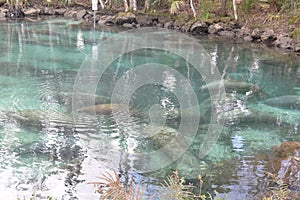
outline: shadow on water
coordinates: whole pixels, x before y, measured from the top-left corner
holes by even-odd
[[[137,50],[123,55],[112,62],[99,80],[94,95],[87,92],[73,94],[73,85],[82,63],[93,50],[94,44],[112,35],[117,35],[116,30],[104,29],[93,31],[73,21],[53,18],[36,22],[20,21],[1,23],[0,28],[0,186],[0,192],[13,199],[19,196],[29,197],[34,191],[41,199],[51,196],[67,199],[98,199],[93,187],[86,183],[96,181],[98,176],[104,172],[116,169],[125,183],[132,179],[145,190],[145,196],[156,195],[164,178],[176,169],[188,180],[197,184],[197,176],[202,174],[204,182],[203,190],[211,192],[215,191],[229,199],[252,199],[267,188],[265,172],[271,171],[269,157],[273,152],[273,147],[287,141],[300,141],[299,131],[300,111],[300,63],[295,59],[273,55],[271,50],[262,49],[256,45],[225,41],[203,37],[197,39],[211,57],[211,70],[218,69],[222,76],[226,94],[218,104],[223,110],[217,115],[225,121],[224,127],[215,125],[214,129],[223,129],[219,139],[207,156],[199,158],[211,119],[212,101],[216,98],[210,96],[209,90],[219,88],[220,80],[206,84],[204,79],[191,64],[182,58],[167,51],[148,49]],[[123,104],[124,100],[110,105],[113,91],[121,78],[130,82],[132,77],[126,77],[126,73],[135,67],[147,63],[160,63],[173,68],[189,81],[196,95],[198,103],[184,108],[173,91],[181,86],[178,78],[168,71],[162,71],[163,84],[146,84],[136,89],[130,98],[129,104]],[[174,155],[166,152],[155,160],[143,160],[139,153],[147,153],[158,150],[167,145],[179,147],[182,140],[190,144],[189,148],[174,162],[154,172],[146,173],[143,170],[146,164],[156,167],[163,161]],[[197,134],[193,138],[190,132],[192,128],[187,127],[181,141],[172,139],[180,134],[178,130],[183,119],[194,119],[201,112]],[[74,94],[77,105],[86,105],[83,107],[74,107]],[[87,78],[87,84],[81,87],[91,87]],[[181,89],[181,95],[185,96],[185,90]],[[180,44],[182,48],[187,44]]]

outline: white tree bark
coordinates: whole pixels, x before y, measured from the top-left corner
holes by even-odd
[[[127,0],[123,0],[124,2],[125,13],[126,12],[130,11],[129,10],[129,6]]]
[[[197,16],[197,15],[193,2],[193,0],[190,0],[190,6],[192,10],[194,18],[198,17]]]
[[[150,8],[150,0],[145,0],[145,7],[144,5],[145,10],[149,10]]]
[[[138,10],[137,9],[137,1],[135,0],[130,0],[130,8],[134,11]]]
[[[99,0],[99,2],[101,6],[102,9],[106,8],[105,7],[105,3],[104,5],[103,0]]]
[[[238,21],[237,11],[236,4],[236,0],[233,0],[234,16],[236,21],[237,19]]]

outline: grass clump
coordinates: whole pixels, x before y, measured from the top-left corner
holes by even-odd
[[[93,182],[89,184],[94,184],[97,188],[96,192],[100,193],[100,200],[112,199],[113,200],[142,200],[144,191],[139,187],[135,188],[133,185],[133,179],[130,180],[129,186],[121,182],[120,178],[116,171],[114,171],[114,175],[107,173],[103,174],[102,176],[98,177],[101,181],[97,182]],[[173,174],[167,177],[162,185],[162,189],[160,190],[158,195],[158,199],[163,200],[214,200],[213,196],[209,193],[203,195],[201,189],[202,187],[203,181],[201,176],[199,176],[199,194],[194,193],[195,186],[191,184],[186,184],[184,177],[180,177],[178,171],[174,171]],[[225,199],[217,197],[214,199],[219,200],[223,200]],[[147,199],[153,199],[153,197],[147,197]]]
[[[102,181],[98,182],[96,182],[90,183],[95,185],[98,189],[96,190],[100,195],[100,200],[112,199],[113,200],[142,200],[143,192],[139,186],[136,191],[133,186],[133,181],[131,178],[129,185],[129,186],[121,182],[120,178],[116,171],[114,169],[114,175],[112,175],[108,173],[103,174],[101,177],[97,177]]]
[[[288,187],[288,184],[286,184],[279,178],[273,174],[268,172],[265,174],[271,178],[271,182],[276,185],[274,187],[270,187],[270,195],[267,195],[267,197],[265,197],[261,200],[287,200],[290,193],[290,191]]]

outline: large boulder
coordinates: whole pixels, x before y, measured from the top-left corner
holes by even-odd
[[[221,30],[218,34],[223,37],[226,38],[234,38],[235,36],[235,32],[234,31],[224,30],[222,32]]]
[[[59,8],[54,10],[55,15],[64,15],[64,13],[68,10],[65,8]]]
[[[136,16],[132,13],[119,13],[117,17],[115,19],[116,25],[122,25],[126,23],[134,23],[138,22],[136,20]]]
[[[138,15],[136,18],[137,23],[141,25],[140,26],[144,27],[143,26],[149,27],[150,26],[154,26],[158,24],[159,20],[157,17],[145,15]]]
[[[291,39],[288,35],[280,34],[281,35],[277,36],[277,40],[275,40],[274,44],[278,47],[285,49],[290,49],[290,50],[294,49],[294,44],[292,38]]]
[[[55,12],[54,8],[50,7],[45,7],[44,10],[44,14],[47,15],[54,15],[55,13]]]
[[[192,33],[197,34],[209,33],[208,32],[208,26],[205,22],[201,21],[196,21],[191,27],[191,29],[190,29]]]
[[[261,40],[261,36],[263,33],[263,31],[258,28],[256,28],[252,31],[251,36],[253,39],[253,40],[260,41]]]
[[[6,15],[8,14],[6,14],[8,10],[6,9],[0,9],[0,21],[5,20],[6,20]]]
[[[115,21],[114,23],[115,20],[114,19],[115,17],[114,16],[104,15],[102,17],[101,15],[98,21],[98,24],[102,26],[110,26],[114,25]]]
[[[40,11],[40,9],[36,8],[27,8],[29,9],[24,9],[24,12],[25,16],[35,16],[39,15]]]
[[[273,30],[273,29],[268,28],[264,30],[261,36],[261,39],[263,42],[270,43],[276,40],[276,36]]]
[[[180,30],[185,23],[184,21],[178,19],[174,21],[176,22],[173,23],[173,26],[174,30]]]
[[[224,30],[224,27],[222,23],[214,23],[216,24],[211,24],[208,28],[208,32],[211,34],[216,34],[221,31]]]
[[[77,12],[76,16],[78,20],[82,20],[87,13],[87,11],[83,9],[78,11]]]
[[[70,10],[64,13],[64,17],[68,19],[76,18],[77,14],[77,11],[73,10]],[[45,11],[46,13],[46,8]]]

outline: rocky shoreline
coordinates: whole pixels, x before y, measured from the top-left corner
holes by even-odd
[[[96,14],[96,20],[97,26],[121,26],[127,28],[152,27],[158,27],[171,29],[195,35],[212,35],[219,36],[223,38],[233,39],[238,38],[248,42],[263,43],[270,47],[276,47],[282,49],[287,52],[293,52],[300,57],[300,42],[290,37],[289,33],[276,32],[276,31],[270,28],[261,29],[257,28],[253,29],[247,28],[246,25],[241,25],[237,22],[232,20],[230,21],[209,21],[182,19],[173,19],[169,16],[166,15],[162,16],[156,14],[149,15],[142,13],[122,13],[107,11],[98,11]],[[4,21],[9,19],[24,18],[36,18],[40,16],[62,16],[68,19],[82,20],[84,23],[92,25],[94,20],[92,9],[86,9],[82,7],[57,8],[41,6],[39,7],[31,7],[12,11],[5,7],[0,7],[0,21]]]

